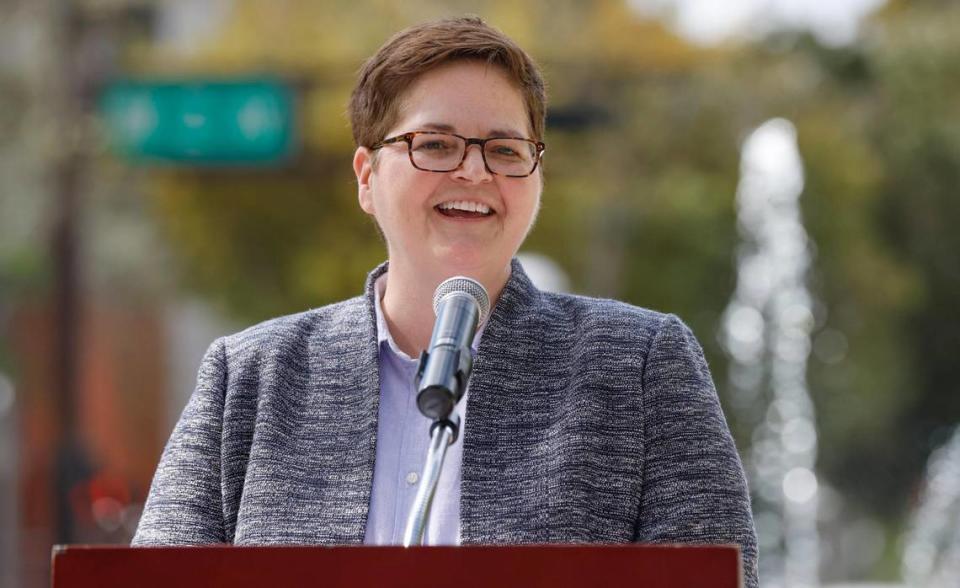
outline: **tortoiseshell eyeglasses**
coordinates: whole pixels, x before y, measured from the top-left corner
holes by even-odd
[[[428,131],[413,131],[385,139],[370,148],[376,150],[390,144],[401,142],[407,143],[410,162],[415,168],[423,171],[443,173],[453,171],[460,167],[465,160],[468,147],[473,144],[479,145],[485,167],[488,172],[514,178],[527,177],[535,171],[545,150],[545,143],[524,138],[512,137],[470,138],[451,133]]]

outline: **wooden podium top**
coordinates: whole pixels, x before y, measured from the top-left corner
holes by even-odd
[[[260,547],[209,546],[197,547],[128,547],[78,546],[56,546],[53,551],[52,588],[121,587],[159,588],[292,586],[319,585],[331,588],[367,586],[406,587],[442,585],[461,588],[487,588],[493,586],[521,586],[525,588],[598,587],[693,587],[738,588],[742,585],[739,549],[733,546],[650,545],[559,545],[427,547],[320,546]]]

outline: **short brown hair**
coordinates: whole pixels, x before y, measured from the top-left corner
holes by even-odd
[[[458,60],[479,60],[499,66],[516,85],[523,95],[534,140],[542,140],[545,126],[546,98],[545,85],[539,68],[529,55],[508,37],[479,18],[472,16],[434,21],[413,26],[394,35],[362,66],[349,103],[349,114],[354,140],[358,146],[370,147],[382,140],[397,121],[401,99],[406,89],[421,75],[438,66]]]

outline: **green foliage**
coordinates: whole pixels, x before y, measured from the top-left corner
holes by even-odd
[[[956,303],[960,290],[960,192],[960,81],[960,42],[954,34],[960,24],[960,6],[923,3],[899,14],[897,20],[886,24],[885,34],[895,33],[898,42],[877,48],[875,60],[876,79],[875,120],[883,122],[872,127],[869,134],[886,170],[879,187],[878,219],[899,262],[913,268],[919,278],[919,299],[899,322],[899,345],[909,369],[909,377],[900,389],[902,410],[896,415],[900,444],[890,448],[892,461],[896,461],[907,480],[916,478],[923,460],[960,418],[960,362],[956,361],[960,343],[960,306]]]
[[[176,251],[184,262],[184,282],[209,294],[227,310],[247,320],[261,320],[280,313],[290,313],[360,294],[366,271],[384,258],[370,221],[358,209],[348,157],[313,158],[320,163],[303,163],[292,170],[270,173],[248,171],[228,172],[165,173],[158,177],[152,197],[157,216]]]

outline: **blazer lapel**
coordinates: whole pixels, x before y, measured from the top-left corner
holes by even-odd
[[[327,530],[330,543],[361,544],[364,538],[373,480],[380,390],[374,302],[374,280],[387,270],[385,263],[369,274],[362,303],[351,305],[340,317],[341,323],[330,332],[317,334],[315,358],[323,351],[327,359],[314,364],[314,382],[323,382],[321,403],[330,414],[324,421],[325,430],[317,431],[318,439],[328,439],[333,445],[321,454],[331,461],[329,471],[332,477],[326,482],[331,491],[323,499],[324,508],[318,526]]]
[[[556,362],[537,361],[545,350],[541,326],[542,319],[536,311],[541,294],[528,279],[519,263],[514,259],[511,277],[504,289],[484,331],[471,380],[464,434],[461,491],[461,541],[465,544],[498,543],[545,543],[551,541],[548,517],[552,498],[547,477],[547,467],[550,457],[549,425],[551,393],[544,383],[563,381],[557,374],[546,373]]]

